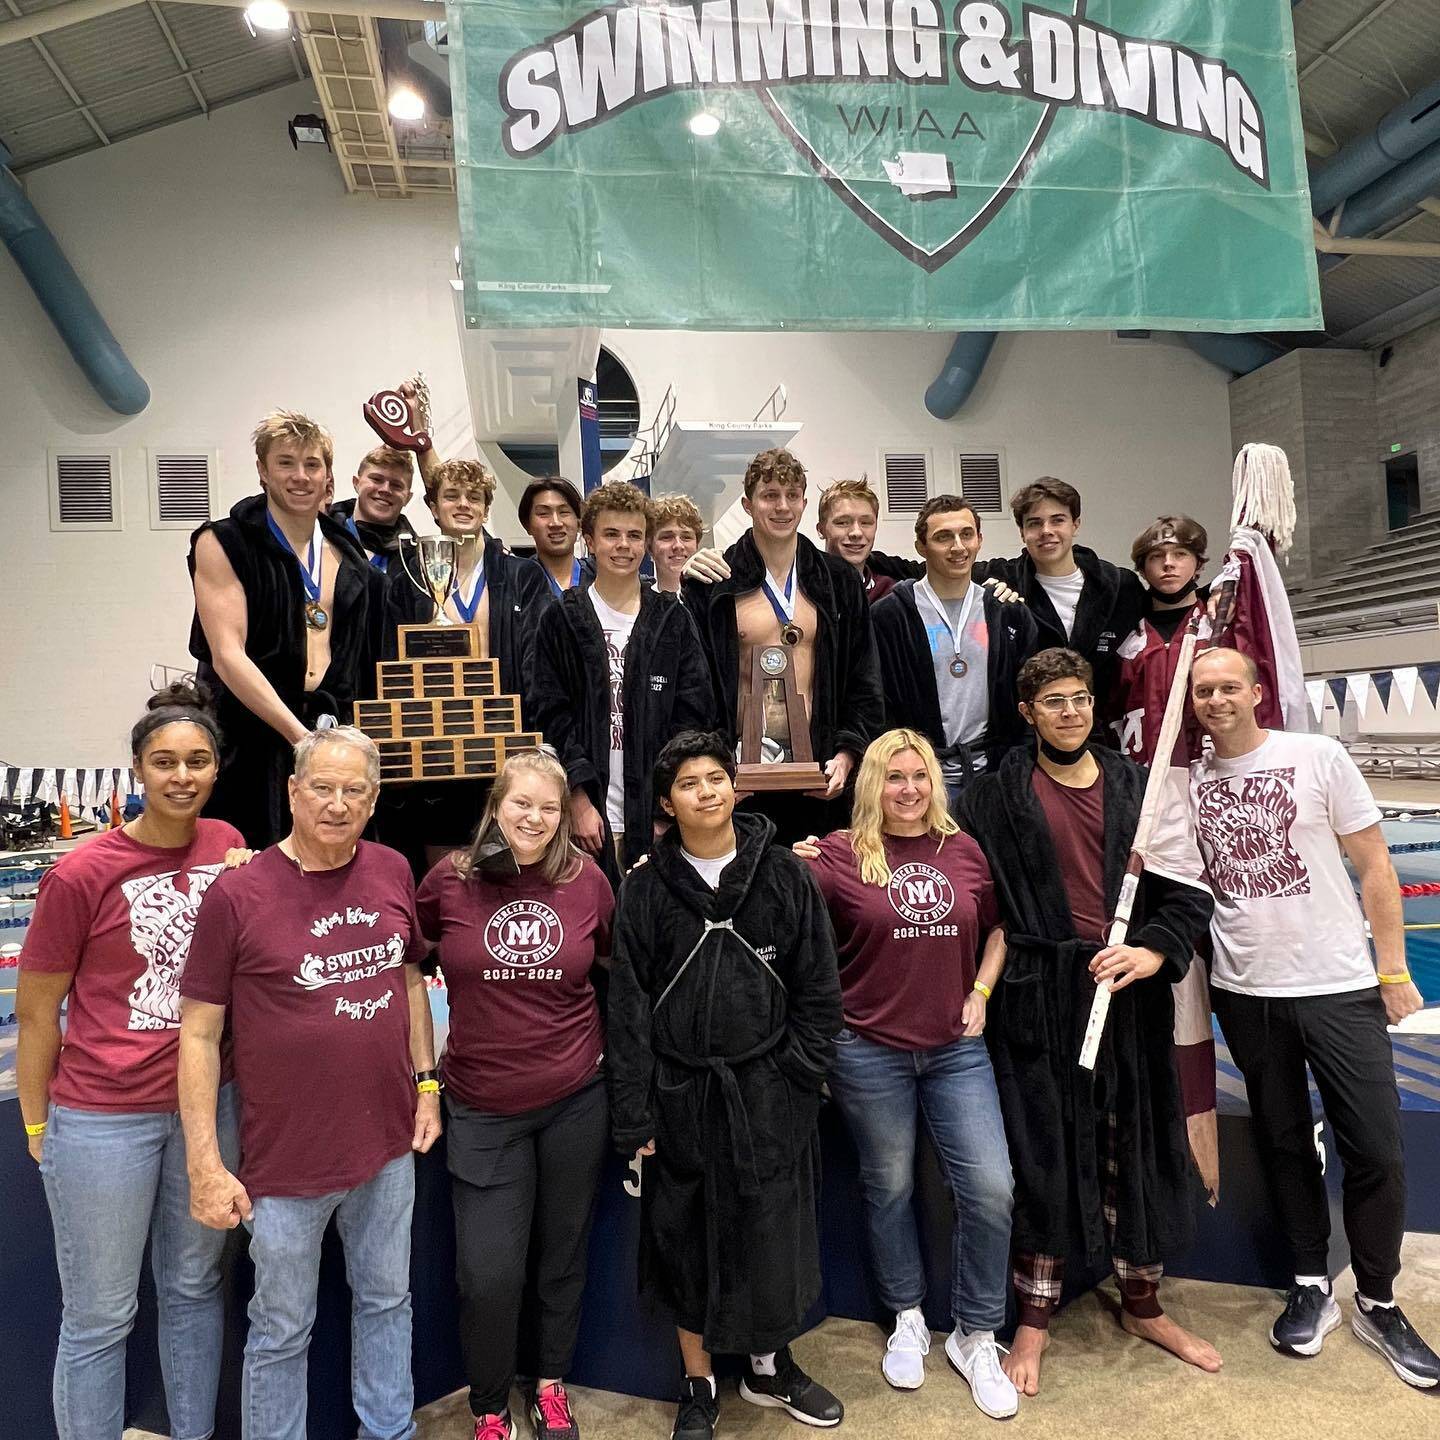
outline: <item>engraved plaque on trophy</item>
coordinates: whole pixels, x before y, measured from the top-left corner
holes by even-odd
[[[753,647],[750,691],[743,699],[739,764],[735,784],[736,792],[805,791],[823,794],[827,782],[823,769],[813,758],[808,716],[796,683],[793,644],[788,626],[780,644]],[[778,757],[767,761],[767,752]]]
[[[486,654],[477,626],[461,624],[446,614],[445,605],[456,585],[459,541],[447,536],[424,536],[416,542],[418,577],[406,554],[407,547],[403,542],[397,551],[406,576],[421,594],[429,598],[433,608],[428,623],[398,626],[400,657],[407,659],[447,658],[477,658]]]

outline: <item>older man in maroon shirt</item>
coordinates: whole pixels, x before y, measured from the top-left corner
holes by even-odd
[[[427,950],[418,926],[410,868],[398,853],[359,839],[378,798],[378,751],[362,732],[343,727],[310,733],[297,744],[289,792],[293,829],[284,839],[212,884],[202,904],[184,980],[179,1085],[195,1218],[218,1229],[247,1223],[256,1275],[243,1372],[243,1429],[253,1440],[305,1440],[308,1343],[315,1313],[321,1241],[332,1214],[338,1223],[353,1300],[353,1400],[363,1435],[380,1440],[409,1440],[414,1435],[409,1258],[415,1151],[427,1151],[441,1132],[429,1002],[417,964]],[[227,1017],[241,1102],[242,1163],[238,1178],[223,1166],[214,1138],[215,1103]]]

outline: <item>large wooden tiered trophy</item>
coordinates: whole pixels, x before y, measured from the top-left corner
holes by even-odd
[[[377,699],[355,702],[356,726],[377,742],[383,783],[493,778],[511,754],[540,745],[542,736],[522,731],[520,697],[500,693],[499,661],[487,655],[486,637],[478,625],[455,623],[444,612],[456,579],[458,542],[447,536],[426,536],[410,547],[421,573],[415,574],[403,543],[398,553],[407,578],[434,603],[430,623],[398,625],[398,659],[377,663]],[[429,438],[410,421],[408,401],[396,392],[382,392],[365,405],[366,418],[387,443],[403,449],[418,449],[416,440]]]

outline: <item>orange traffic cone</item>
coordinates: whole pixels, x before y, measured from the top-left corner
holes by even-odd
[[[112,794],[110,800],[110,823],[109,828],[113,830],[120,827],[122,823],[118,795],[118,788],[112,788]]]
[[[68,802],[62,791],[57,794],[59,815],[59,838],[64,841],[73,838],[73,829]]]

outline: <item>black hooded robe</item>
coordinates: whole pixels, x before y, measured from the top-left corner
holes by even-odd
[[[1132,915],[1128,943],[1158,951],[1165,959],[1158,973],[1114,993],[1095,1071],[1083,1071],[1077,1063],[1095,986],[1087,965],[1102,946],[1076,938],[1051,832],[1032,784],[1036,753],[1019,747],[1007,754],[995,773],[980,776],[959,798],[956,818],[979,842],[991,867],[1007,941],[1006,965],[989,1010],[988,1036],[1016,1182],[1013,1239],[1015,1250],[1064,1257],[1078,1246],[1090,1264],[1101,1264],[1112,1253],[1140,1265],[1184,1249],[1193,1235],[1193,1204],[1199,1185],[1188,1143],[1173,1050],[1173,984],[1185,975],[1197,939],[1206,932],[1214,903],[1205,887],[1146,869]],[[1093,748],[1104,786],[1104,889],[1107,913],[1114,912],[1143,797],[1146,770],[1109,750]],[[1102,1211],[1105,1160],[1098,1134],[1107,1111],[1116,1114],[1117,1222],[1113,1248],[1108,1244]]]
[[[677,829],[658,841],[647,864],[628,874],[619,893],[608,1008],[608,1063],[615,1144],[627,1157],[653,1137],[657,1148],[642,1168],[641,1288],[668,1306],[680,1327],[701,1334],[708,1350],[730,1353],[766,1353],[794,1339],[821,1290],[817,1217],[820,1163],[816,1124],[821,1090],[843,1020],[835,943],[825,906],[807,866],[774,841],[774,826],[764,816],[734,815],[738,852],[713,892],[683,857]]]

